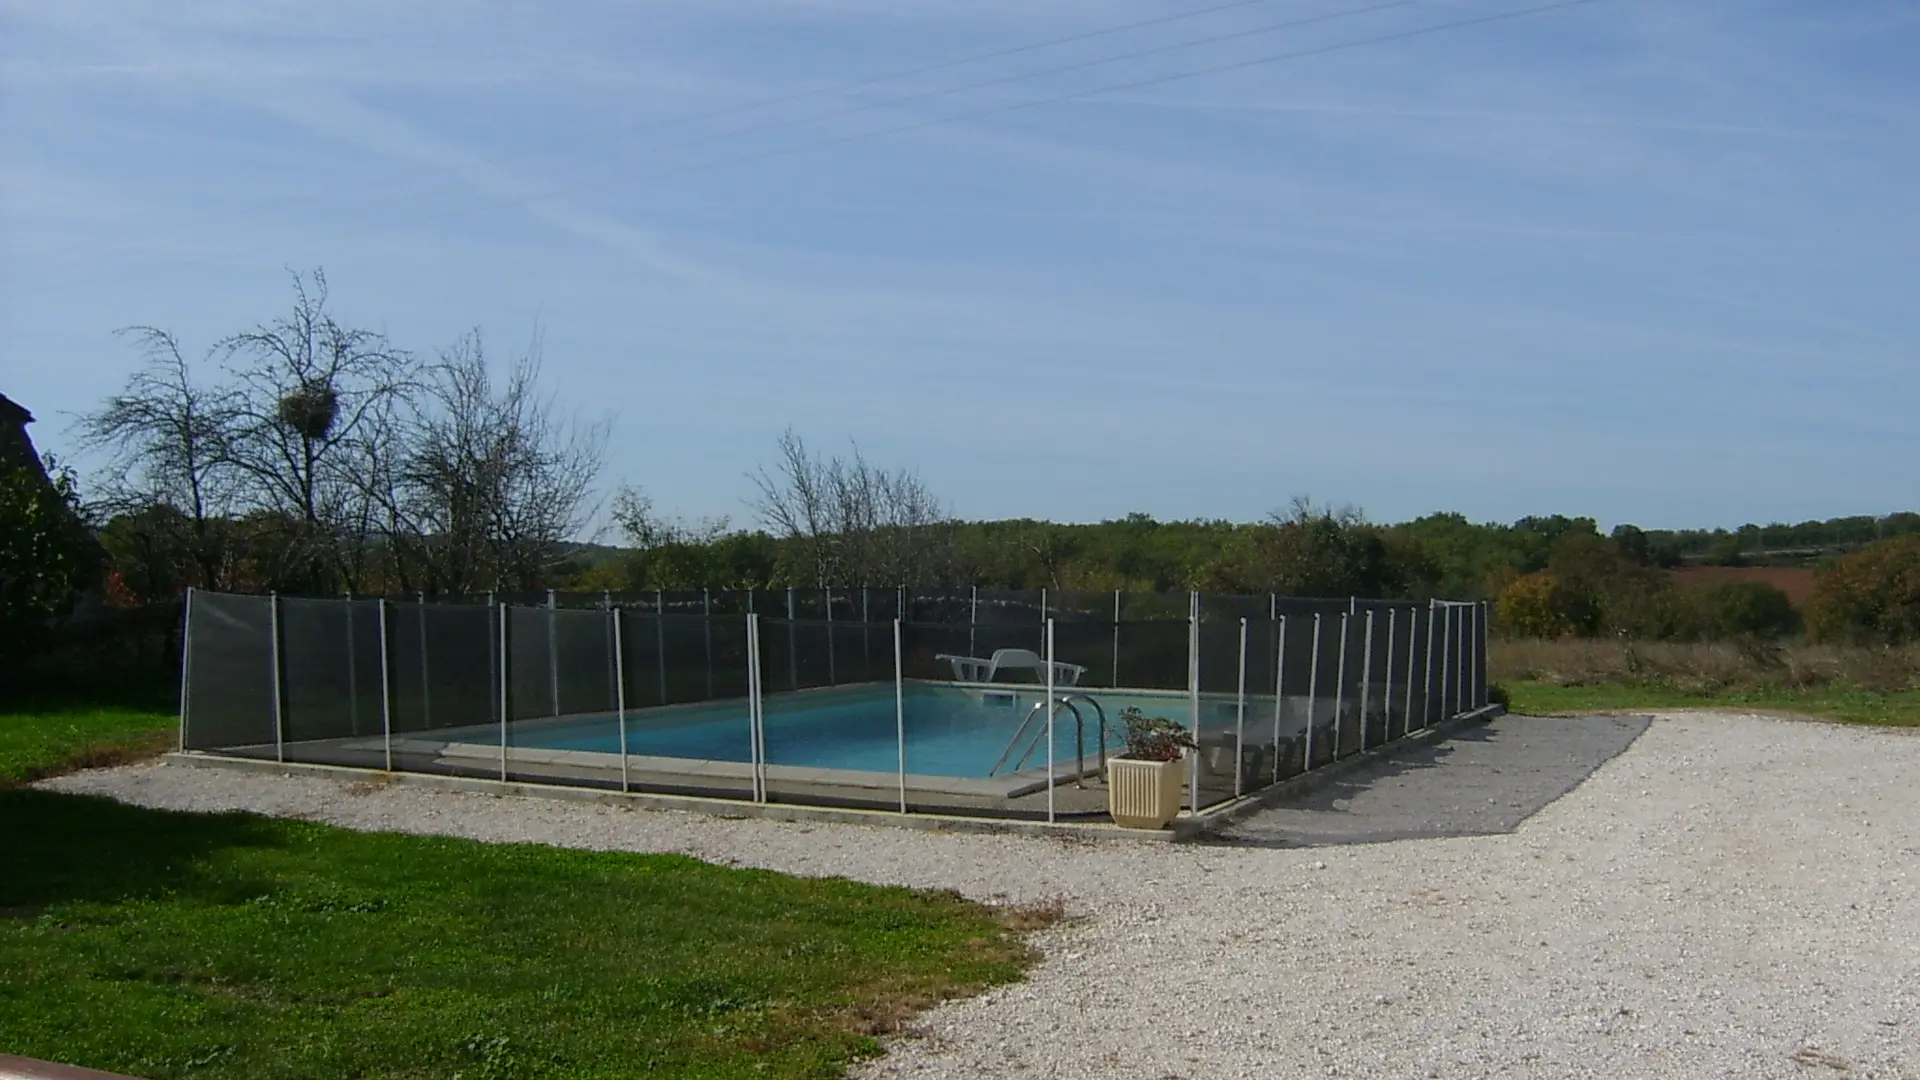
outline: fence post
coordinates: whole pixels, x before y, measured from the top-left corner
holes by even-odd
[[[1490,603],[1482,599],[1476,619],[1476,644],[1477,703],[1480,708],[1486,708],[1490,703],[1487,674],[1488,668],[1487,650],[1490,630]]]
[[[178,749],[184,752],[189,746],[189,725],[191,690],[191,664],[194,597],[197,591],[193,586],[188,586],[184,597],[181,645],[181,672],[178,744]]]
[[[870,586],[861,586],[862,657],[862,680],[871,678],[871,629]]]
[[[280,601],[276,591],[269,594],[272,712],[274,727],[275,761],[284,763],[284,747],[283,664],[281,652],[281,628]]]
[[[1115,688],[1120,687],[1120,681],[1118,675],[1120,652],[1120,629],[1122,606],[1122,590],[1116,589],[1114,595],[1114,609],[1112,639],[1112,678],[1109,686]]]
[[[501,719],[499,772],[501,781],[505,782],[508,777],[508,748],[511,707],[510,638],[510,604],[501,604],[499,608],[500,634],[500,715]]]
[[[1336,672],[1336,687],[1332,744],[1332,760],[1339,760],[1341,745],[1341,729],[1343,725],[1344,697],[1344,682],[1347,665],[1348,643],[1350,636],[1351,613],[1342,613],[1340,617],[1340,649]]]
[[[1276,698],[1273,717],[1273,782],[1278,783],[1280,779],[1281,761],[1281,736],[1284,705],[1286,638],[1287,621],[1285,616],[1279,616],[1274,620],[1277,628],[1275,696]]]
[[[750,766],[750,799],[756,803],[766,802],[764,764],[765,758],[764,735],[762,720],[763,700],[760,623],[759,613],[749,612],[746,625],[747,641]]]
[[[896,724],[898,748],[899,811],[904,814],[908,813],[906,781],[906,756],[904,706],[903,637],[901,618],[896,617],[893,621],[893,651],[895,676]]]
[[[392,709],[391,667],[389,646],[388,601],[383,597],[377,601],[377,608],[381,673],[381,706],[384,749],[384,766],[386,771],[393,772]]]
[[[837,675],[835,659],[835,646],[833,630],[833,598],[830,586],[824,586],[823,591],[823,599],[826,627],[825,633],[829,686],[837,685]]]
[[[501,653],[491,645],[496,628],[498,601],[494,591],[489,590],[487,594],[488,628],[489,646],[486,650],[488,665],[488,686],[490,690],[497,685],[499,674],[498,668],[501,660]],[[491,712],[497,703],[490,701],[489,707]],[[489,699],[495,696],[490,692]]]
[[[788,586],[786,598],[787,636],[789,647],[789,689],[799,689],[799,682],[797,672],[797,628],[793,625],[796,615],[794,587]]]
[[[609,603],[607,611],[610,622],[610,640],[613,662],[619,752],[620,756],[621,791],[625,793],[630,791],[628,734],[627,730],[623,638],[623,610]]]
[[[1408,636],[1406,684],[1404,697],[1402,736],[1405,737],[1412,729],[1412,709],[1417,661],[1418,634],[1417,609],[1410,607]]]
[[[702,587],[703,636],[706,667],[706,696],[710,701],[714,696],[713,650],[711,612],[711,589]]]
[[[1431,726],[1436,699],[1441,697],[1434,680],[1437,669],[1436,654],[1442,645],[1444,637],[1444,625],[1435,625],[1439,608],[1437,600],[1430,600],[1428,615],[1428,631],[1423,688],[1423,728]]]
[[[613,654],[613,645],[610,639],[607,672],[608,683],[607,687],[608,697],[602,700],[612,701],[618,697],[620,690],[618,686],[619,677],[618,673],[619,661]],[[603,590],[602,599],[602,611],[611,612],[614,608],[610,590]]]
[[[1244,793],[1245,754],[1244,749],[1246,709],[1247,650],[1248,640],[1248,618],[1241,617],[1239,629],[1239,668],[1237,685],[1235,778],[1234,783],[1235,798],[1241,797]]]
[[[1391,706],[1393,698],[1394,647],[1397,628],[1397,609],[1389,607],[1388,612],[1387,635],[1383,653],[1386,667],[1382,693],[1383,709],[1383,741],[1389,742],[1393,741]]]
[[[1315,766],[1314,750],[1315,734],[1315,721],[1317,717],[1317,690],[1322,639],[1323,613],[1316,612],[1313,617],[1313,639],[1310,657],[1309,688],[1303,766],[1303,771],[1311,771]]]
[[[1201,732],[1200,715],[1200,593],[1194,590],[1190,595],[1189,638],[1189,728],[1197,748],[1189,753],[1189,807],[1191,815],[1198,815],[1200,752],[1197,746]]]
[[[978,586],[970,586],[969,633],[969,643],[968,656],[977,655],[978,593]]]
[[[1364,624],[1362,675],[1362,687],[1359,730],[1360,750],[1364,752],[1368,745],[1368,730],[1370,723],[1370,712],[1372,697],[1372,651],[1374,634],[1375,612],[1370,609],[1365,613]]]
[[[1056,772],[1055,729],[1055,716],[1057,712],[1054,659],[1054,621],[1043,616],[1046,677],[1045,683],[1047,758],[1047,819],[1050,824],[1056,821],[1056,791],[1058,784]]]
[[[556,717],[561,716],[560,679],[558,668],[557,602],[555,590],[547,589],[547,647],[549,663],[549,677],[552,715]]]

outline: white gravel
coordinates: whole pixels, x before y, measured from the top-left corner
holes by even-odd
[[[1511,833],[1312,849],[1156,846],[715,819],[677,813],[162,766],[101,770],[46,782],[47,788],[108,794],[144,805],[201,810],[243,808],[346,825],[597,848],[668,852],[798,873],[955,889],[989,902],[1065,899],[1082,919],[1040,937],[1046,956],[1028,982],[937,1009],[862,1075],[918,1077],[1563,1077],[1920,1078],[1920,737],[1729,714],[1663,716],[1627,751]]]

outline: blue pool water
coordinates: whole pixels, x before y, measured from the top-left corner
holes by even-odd
[[[765,702],[766,761],[771,765],[892,772],[898,768],[897,721],[893,686],[869,684],[770,697]],[[1019,725],[1044,694],[1030,689],[984,692],[955,687],[916,685],[905,689],[906,771],[916,774],[981,778],[988,777]],[[748,762],[751,758],[749,722],[744,701],[629,711],[626,742],[631,755]],[[564,721],[515,725],[508,740],[514,747],[619,753],[617,717],[606,715]],[[1134,704],[1148,714],[1187,720],[1185,695],[1142,695],[1091,690],[1108,715],[1108,748],[1120,744],[1119,711]],[[1075,724],[1065,711],[1055,722],[1055,759],[1064,762],[1075,756]],[[1083,704],[1088,761],[1098,755],[1098,727],[1094,711]],[[1044,738],[1027,761],[1028,768],[1045,766]],[[476,732],[473,741],[487,741],[488,735]]]

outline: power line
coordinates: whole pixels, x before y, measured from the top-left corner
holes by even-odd
[[[833,112],[783,120],[661,144],[657,149],[674,150],[708,145],[750,135],[821,122],[870,111],[1006,85],[1174,51],[1308,26],[1415,4],[1424,0],[1379,0],[1361,6],[1107,56],[950,87],[854,105]],[[1177,15],[1163,16],[971,57],[774,97],[686,116],[674,121],[628,127],[626,131],[643,130],[866,85],[1103,36],[1120,31],[1171,22],[1271,0],[1236,0],[1230,3]],[[345,210],[364,212],[388,205],[459,191],[459,187],[445,184],[398,193],[390,192],[349,204]],[[510,205],[546,196],[496,196],[470,206]],[[312,199],[268,200],[241,209],[257,210],[273,207],[298,207]],[[422,175],[453,173],[458,169],[449,167]],[[508,160],[522,155],[509,153]]]
[[[1293,19],[1130,52],[1025,72],[950,88],[926,91],[848,107],[839,111],[730,131],[700,139],[667,144],[668,149],[706,144],[787,127],[820,122],[862,112],[1007,85],[1041,77],[1060,74],[1223,42],[1278,32],[1411,5],[1424,0],[1384,0],[1367,5],[1315,16]]]
[[[1201,76],[1268,65],[1427,36],[1593,4],[1602,0],[1558,0],[1550,3],[1333,43],[1118,83],[1070,93],[1035,98],[836,137],[804,142],[753,153],[594,183],[553,189],[531,195],[474,202],[430,216],[424,220],[441,220],[481,210],[523,205],[610,185],[683,175],[837,146],[962,121],[1194,78]],[[1395,0],[1372,7],[1348,10],[1346,15],[1412,3],[1418,0]],[[242,257],[244,251],[220,257]],[[959,89],[921,96],[939,96]],[[1092,66],[1098,60],[1071,67]],[[1145,51],[1151,53],[1185,45]],[[1323,16],[1313,22],[1341,16]],[[69,281],[62,286],[85,283]]]
[[[1558,0],[1552,3],[1286,52],[1098,87],[1092,89],[1010,103],[847,135],[786,146],[756,153],[625,177],[617,181],[572,186],[523,197],[470,204],[453,209],[433,218],[463,214],[474,210],[529,203],[619,183],[681,175],[825,148],[972,119],[1220,73],[1285,62],[1521,18],[1602,2],[1598,0]]]
[[[677,126],[842,92],[1136,30],[1274,2],[1270,0],[1233,0],[1227,3],[1105,27],[1064,36],[865,77],[778,94],[706,110],[615,126],[611,132],[630,134]],[[383,202],[387,197],[434,193],[437,189],[417,192],[419,182],[460,172],[461,166],[450,165],[419,170],[400,185],[386,185],[385,190],[373,193]],[[256,210],[303,205],[325,196],[303,196],[292,199],[271,199],[242,204],[235,209]],[[512,162],[552,150],[555,144],[550,142],[546,146],[507,152],[494,160]],[[603,129],[595,137],[604,138],[611,131]]]

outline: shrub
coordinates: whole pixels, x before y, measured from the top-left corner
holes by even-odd
[[[1502,631],[1511,636],[1547,639],[1592,634],[1600,621],[1599,606],[1589,594],[1566,586],[1552,573],[1540,571],[1516,578],[1501,591],[1496,601],[1495,614]]]
[[[1119,715],[1124,727],[1125,750],[1120,756],[1127,759],[1165,762],[1179,760],[1186,749],[1194,749],[1196,744],[1189,732],[1179,723],[1163,717],[1146,717],[1138,707],[1129,706]]]
[[[1816,576],[1813,593],[1808,603],[1807,624],[1811,638],[1826,641],[1856,641],[1892,644],[1920,639],[1920,536],[1903,536],[1874,543],[1838,560]]]
[[[1692,597],[1701,636],[1711,640],[1741,638],[1776,639],[1794,634],[1800,629],[1801,617],[1784,592],[1768,583],[1749,581],[1727,581],[1700,590]]]

